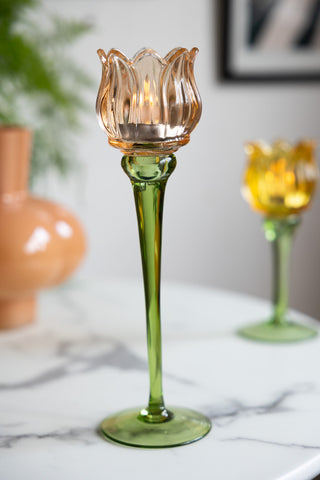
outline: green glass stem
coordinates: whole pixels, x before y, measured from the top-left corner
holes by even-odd
[[[133,187],[137,214],[144,282],[147,329],[147,339],[150,385],[149,401],[147,407],[124,410],[109,416],[102,421],[100,428],[101,432],[104,437],[125,445],[138,447],[157,448],[170,447],[184,445],[198,440],[205,436],[211,429],[211,423],[209,419],[200,413],[186,408],[176,407],[169,410],[165,406],[162,390],[162,363],[161,340],[160,307],[160,283],[161,247],[163,204],[166,182],[177,164],[174,155],[164,156],[123,156],[122,161],[122,167],[130,179]]]
[[[285,218],[266,218],[263,223],[266,239],[271,242],[273,255],[273,313],[271,319],[271,323],[275,325],[283,325],[287,324],[286,314],[288,306],[289,296],[289,272],[290,254],[293,235],[300,222],[299,216],[290,216]]]
[[[122,161],[122,167],[130,179],[133,186],[138,224],[144,283],[146,312],[148,357],[150,384],[150,392],[148,406],[140,412],[139,419],[149,423],[160,423],[170,420],[174,415],[165,407],[162,389],[162,360],[161,337],[160,306],[160,280],[163,203],[166,184],[169,177],[176,165],[176,160],[174,155],[168,156],[123,156]]]
[[[313,337],[317,335],[317,331],[311,327],[290,321],[287,317],[287,311],[289,300],[289,272],[290,254],[293,235],[297,227],[300,223],[300,218],[295,215],[282,218],[265,218],[263,223],[265,232],[266,239],[272,244],[273,262],[273,312],[270,318],[262,323],[252,324],[244,327],[239,330],[239,334],[244,337],[253,340],[271,342],[292,342],[305,340]]]

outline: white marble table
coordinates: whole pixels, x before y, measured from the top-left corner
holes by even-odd
[[[141,283],[128,282],[96,282],[76,282],[41,295],[38,321],[32,326],[0,334],[0,480],[88,480],[157,479],[276,480],[305,480],[314,478],[320,471],[320,337],[301,343],[286,345],[271,345],[252,342],[236,336],[235,331],[239,326],[266,317],[270,310],[268,303],[248,297],[216,290],[172,284],[163,284],[162,301],[164,391],[167,404],[180,405],[200,410],[211,417],[214,429],[201,441],[182,447],[154,450],[128,448],[105,441],[95,431],[102,418],[116,410],[147,403],[148,390],[143,293]],[[308,324],[314,322],[294,312],[293,317]]]

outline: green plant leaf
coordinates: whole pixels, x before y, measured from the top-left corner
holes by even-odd
[[[25,125],[35,131],[31,170],[33,179],[52,170],[64,175],[68,173],[76,163],[70,135],[81,127],[81,114],[88,109],[84,99],[85,89],[92,87],[92,81],[68,53],[69,46],[88,33],[93,27],[87,23],[76,20],[66,20],[56,16],[45,15],[50,24],[43,27],[30,16],[43,6],[36,0],[0,0],[0,125]]]

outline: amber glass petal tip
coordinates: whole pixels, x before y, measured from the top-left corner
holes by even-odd
[[[103,64],[106,63],[107,59],[107,56],[103,49],[99,49],[98,48],[97,53],[100,59]]]

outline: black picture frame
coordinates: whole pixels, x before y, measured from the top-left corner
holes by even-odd
[[[307,48],[282,50],[280,53],[274,52],[274,65],[272,62],[272,52],[265,53],[257,48],[253,49],[246,43],[245,34],[245,20],[249,12],[249,4],[250,0],[221,0],[220,5],[220,12],[222,23],[222,46],[221,78],[223,81],[236,82],[320,82],[320,48],[316,49]],[[280,0],[273,0],[276,2]]]

